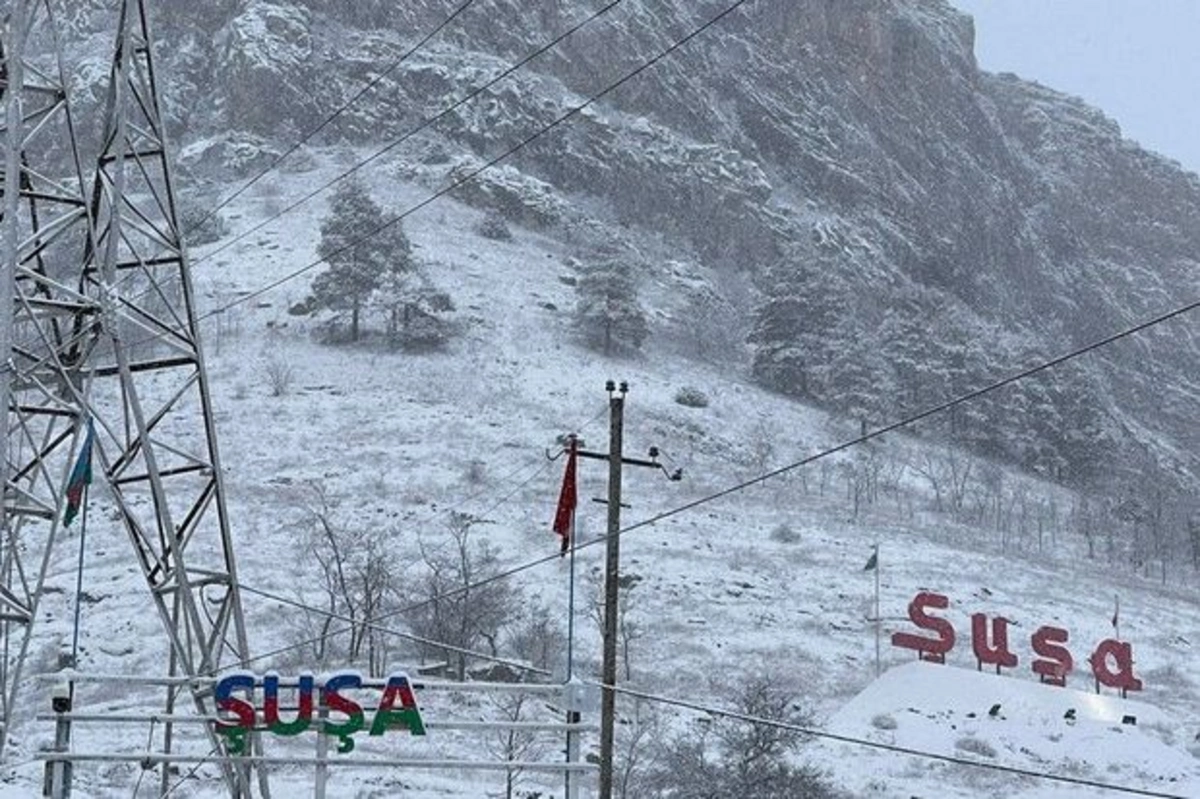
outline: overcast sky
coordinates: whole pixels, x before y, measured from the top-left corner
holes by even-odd
[[[982,69],[993,72],[1008,71],[1082,98],[1118,121],[1125,136],[1181,162],[1186,168],[1200,173],[1200,0],[950,0],[956,6],[976,18],[976,57]]]

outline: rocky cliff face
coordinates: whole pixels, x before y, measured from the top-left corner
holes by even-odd
[[[984,383],[1046,355],[1063,352],[1192,296],[1200,257],[1200,179],[1123,138],[1116,124],[1080,101],[1012,76],[982,73],[974,62],[972,20],[940,0],[795,0],[785,3],[754,2],[514,158],[510,164],[566,209],[587,201],[590,215],[606,214],[616,230],[653,232],[688,261],[756,279],[761,296],[743,304],[742,335],[750,331],[757,306],[777,291],[780,264],[818,261],[837,278],[842,303],[830,345],[869,340],[893,320],[893,330],[923,327],[929,340],[878,364],[892,387],[857,412],[887,420],[916,404]],[[204,6],[182,3],[159,23],[176,124],[185,141],[232,129],[284,144],[380,71],[450,11],[444,3],[251,0]],[[1069,382],[1018,390],[976,414],[1009,420],[971,438],[972,445],[1064,478],[1098,475],[1076,463],[1112,449],[1191,470],[1200,398],[1197,339],[1185,319],[1082,360]],[[714,0],[644,4],[629,0],[413,142],[412,158],[427,163],[493,157],[672,42],[725,5]],[[380,141],[395,138],[579,20],[585,12],[560,0],[482,0],[329,129],[327,140]],[[1032,430],[1090,440],[1046,457],[1010,447],[1006,440]],[[841,377],[833,367],[802,392],[786,380],[775,387],[837,407]],[[906,385],[900,360],[924,357],[941,365],[921,372],[921,386]],[[571,216],[569,211],[540,220],[550,227]],[[913,318],[895,320],[915,295]]]

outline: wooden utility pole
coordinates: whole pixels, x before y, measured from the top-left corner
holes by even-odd
[[[600,799],[612,799],[615,719],[615,693],[611,688],[617,683],[617,653],[619,598],[619,551],[622,465],[649,467],[662,471],[670,480],[681,480],[682,471],[669,472],[657,460],[658,448],[650,447],[650,460],[623,457],[623,420],[624,398],[628,391],[628,384],[622,381],[619,386],[610,380],[606,383],[610,404],[610,440],[608,454],[578,449],[577,456],[584,458],[607,460],[609,465],[608,504],[606,543],[605,604],[603,631],[601,727],[599,795]]]
[[[610,394],[610,430],[605,587],[605,601],[602,670],[603,693],[601,710],[600,773],[599,789],[600,799],[612,799],[615,722],[615,693],[612,688],[617,682],[617,652],[619,577],[619,558],[623,431],[623,406],[628,384],[622,382],[618,392],[613,392],[613,385],[610,380],[606,387]]]

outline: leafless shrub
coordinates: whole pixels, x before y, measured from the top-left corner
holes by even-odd
[[[872,718],[871,723],[874,728],[882,730],[894,730],[898,728],[898,723],[893,716],[886,714],[877,714]]]
[[[771,540],[781,543],[790,544],[800,543],[801,539],[801,535],[790,526],[782,523],[772,529],[770,535]]]
[[[280,354],[272,354],[265,359],[264,371],[272,397],[283,397],[289,392],[295,378],[295,371],[290,361],[284,356]]]
[[[636,796],[681,799],[706,799],[710,797],[806,797],[810,799],[832,799],[837,793],[817,770],[809,766],[794,766],[792,756],[803,740],[799,729],[809,722],[809,717],[799,709],[789,692],[782,688],[779,677],[767,675],[750,679],[735,692],[735,710],[740,716],[776,721],[784,724],[756,723],[718,716],[703,722],[665,744]]]
[[[551,614],[548,608],[542,605],[537,605],[512,627],[509,634],[508,647],[519,658],[526,661],[534,667],[556,674],[560,673],[566,648],[566,636],[561,626]]]
[[[969,736],[965,736],[958,739],[955,744],[957,749],[984,757],[994,759],[997,755],[993,746],[984,740]]]

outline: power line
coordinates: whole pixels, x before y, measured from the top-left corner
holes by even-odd
[[[1170,320],[1184,315],[1200,307],[1200,299],[1139,323],[1086,345],[994,382],[984,387],[944,402],[918,413],[779,468],[634,523],[621,529],[615,535],[620,536],[648,526],[757,485],[768,480],[903,428],[994,391]],[[442,599],[482,587],[560,559],[562,555],[555,553],[526,562],[448,593]],[[380,616],[380,620],[416,611],[437,600],[429,599],[419,603]],[[605,543],[611,534],[606,534],[575,545],[577,550]]]
[[[478,517],[483,519],[513,498],[518,493],[543,474],[550,467],[550,462],[541,457],[530,471],[528,464],[524,464],[512,470],[499,480],[501,484],[507,483],[519,473],[529,470],[530,473],[505,494],[478,513]],[[483,488],[456,503],[457,507],[450,511],[465,512],[466,507],[473,501],[489,493],[491,489]],[[599,411],[574,429],[580,432],[588,428],[609,410],[605,404]]]
[[[786,722],[713,707],[691,701],[669,697],[614,685],[606,686],[596,681],[585,681],[591,685],[649,701],[683,708],[716,716],[725,717],[760,726],[769,726],[823,739],[927,759],[1043,780],[1100,789],[1120,793],[1164,799],[1187,799],[1181,795],[1123,786],[1077,777],[1065,776],[930,752],[838,734]]]
[[[192,264],[198,264],[208,260],[306,203],[332,186],[360,170],[421,132],[435,124],[542,55],[553,49],[560,43],[625,1],[612,0],[601,8],[529,54],[433,116],[426,119],[387,145],[284,208],[197,259]],[[333,254],[360,244],[406,216],[406,212]],[[323,258],[295,274],[299,274],[323,262]],[[443,192],[433,197],[440,197]]]
[[[532,473],[509,492],[479,513],[480,517],[485,517],[514,496],[549,468],[550,462],[543,459],[532,472]],[[608,412],[607,404],[601,406],[598,412],[573,429],[581,433],[592,425],[600,418]],[[459,508],[463,508],[475,499],[485,494],[487,490],[481,490],[457,503]],[[509,473],[506,477],[501,478],[501,483],[505,483],[518,472],[524,471],[524,468],[518,468]]]
[[[344,113],[359,100],[452,23],[478,0],[465,0],[444,20],[427,33],[415,44],[368,82],[357,92],[285,151],[233,193],[223,199],[185,232],[185,235],[193,232],[201,227],[218,212],[244,193],[268,174],[273,171],[284,161]]]
[[[183,785],[187,781],[193,778],[199,769],[207,763],[220,756],[218,749],[212,748],[204,758],[198,761],[187,773],[183,775],[163,793],[160,799],[166,799]]]

